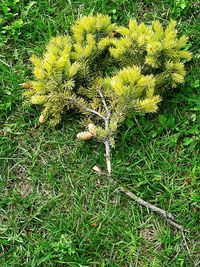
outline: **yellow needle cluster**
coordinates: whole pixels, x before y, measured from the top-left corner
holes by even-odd
[[[146,113],[157,111],[158,105],[161,100],[160,94],[162,90],[174,87],[179,83],[183,83],[186,73],[184,63],[191,58],[191,53],[186,50],[187,36],[177,37],[176,23],[172,21],[164,28],[159,21],[153,21],[151,25],[146,25],[131,18],[127,27],[114,25],[110,17],[102,14],[98,14],[94,16],[85,16],[78,19],[71,28],[71,35],[53,37],[47,45],[43,56],[39,57],[34,55],[30,58],[33,65],[34,80],[24,84],[25,91],[24,95],[29,103],[41,105],[43,108],[41,112],[40,121],[42,123],[50,122],[51,126],[59,123],[65,110],[73,108],[78,108],[83,115],[91,115],[91,110],[93,110],[92,116],[99,114],[101,119],[105,118],[108,107],[111,113],[109,129],[105,133],[104,129],[97,125],[95,134],[89,131],[78,134],[80,139],[88,139],[91,135],[97,137],[100,135],[103,137],[107,136],[109,131],[115,132],[118,126],[126,116],[135,112]]]
[[[123,106],[129,109],[131,108],[137,112],[141,112],[145,113],[156,112],[158,108],[157,104],[161,101],[160,95],[154,95],[155,82],[155,78],[151,75],[145,75],[141,74],[141,71],[139,67],[136,67],[130,68],[125,68],[120,71],[114,76],[111,78],[107,79],[107,82],[110,86],[110,91],[116,95],[118,99],[119,103],[119,107]]]
[[[136,64],[143,65],[143,68],[148,72],[154,69],[158,69],[162,71],[165,75],[161,77],[169,81],[170,76],[170,86],[175,87],[176,83],[182,83],[185,77],[184,64],[182,60],[187,61],[191,59],[191,54],[189,51],[183,50],[187,42],[187,37],[183,36],[179,38],[177,37],[176,22],[174,21],[170,21],[169,25],[164,29],[159,21],[153,21],[151,25],[146,25],[143,23],[138,24],[136,20],[130,20],[128,27],[118,27],[117,32],[121,34],[121,38],[114,40],[114,46],[110,48],[110,52],[112,56],[120,62],[123,67],[127,65],[131,66]],[[169,68],[169,64],[171,66],[173,65],[174,67]]]

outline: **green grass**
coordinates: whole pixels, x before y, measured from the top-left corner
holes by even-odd
[[[42,0],[36,2],[26,13],[28,1],[21,1],[13,6],[14,19],[9,17],[8,26],[15,18],[23,20],[23,25],[13,31],[9,30],[1,35],[0,54],[0,180],[0,266],[142,266],[158,267],[163,266],[182,266],[191,267],[199,265],[198,250],[198,221],[199,217],[198,210],[199,195],[198,190],[200,173],[199,140],[199,114],[200,108],[199,79],[200,75],[199,62],[200,55],[199,50],[200,39],[199,30],[199,1],[128,1],[124,0],[112,1],[105,0],[87,1],[66,1],[62,0],[52,1]],[[99,12],[109,14],[114,22],[124,23],[133,16],[148,23],[155,18],[161,20],[164,25],[171,18],[176,18],[180,32],[190,36],[190,48],[193,52],[193,60],[187,65],[188,75],[185,84],[169,95],[165,96],[159,113],[126,121],[117,136],[117,144],[112,156],[113,176],[122,184],[128,186],[137,195],[154,204],[175,214],[178,222],[188,230],[184,235],[169,226],[164,219],[140,206],[123,195],[103,177],[99,177],[91,171],[95,164],[105,169],[104,146],[93,141],[85,144],[76,140],[76,135],[80,128],[78,114],[67,114],[63,123],[54,130],[38,124],[39,109],[25,108],[22,104],[22,90],[18,85],[31,77],[31,67],[28,59],[32,53],[41,53],[48,40],[59,33],[68,33],[70,24],[80,15],[86,15]]]

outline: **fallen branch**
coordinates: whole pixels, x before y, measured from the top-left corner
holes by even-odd
[[[177,223],[175,222],[175,218],[171,213],[164,210],[156,206],[149,203],[141,198],[137,196],[126,188],[124,187],[112,178],[111,173],[112,170],[111,165],[111,156],[110,141],[110,137],[109,135],[105,138],[104,142],[105,148],[105,154],[107,169],[107,176],[110,182],[115,185],[126,195],[130,198],[132,199],[139,204],[154,212],[156,212],[160,215],[165,218],[168,223],[174,227],[182,231],[183,231],[183,227]],[[107,113],[106,112],[106,117],[104,117],[105,129],[108,129],[110,120],[111,113],[107,105],[103,95],[101,91],[99,89],[99,93],[101,97],[104,107]],[[100,169],[96,166],[92,169],[100,174],[103,174]]]
[[[125,194],[127,196],[136,202],[140,205],[145,207],[150,210],[154,212],[157,212],[160,216],[164,217],[169,224],[178,229],[182,231],[184,230],[182,226],[175,222],[175,218],[171,213],[164,210],[148,202],[137,196],[126,188],[121,185],[109,175],[107,175],[110,182],[119,188],[119,190]],[[101,172],[100,169],[96,166],[92,169],[99,174],[105,175],[106,173]],[[110,164],[108,161],[108,166],[110,166]]]
[[[135,194],[131,192],[126,188],[122,186],[113,179],[114,178],[109,177],[109,179],[113,184],[117,185],[120,190],[121,191],[130,198],[137,202],[139,204],[154,212],[158,212],[157,213],[165,218],[167,222],[176,228],[180,229],[178,230],[183,230],[183,227],[175,222],[174,220],[174,216],[170,213],[162,209],[157,207],[157,206],[151,204],[141,198],[136,196]]]
[[[137,196],[126,188],[121,185],[111,177],[111,168],[110,149],[110,145],[109,140],[105,140],[106,156],[107,168],[108,176],[109,180],[114,184],[117,185],[120,190],[121,191],[130,198],[137,202],[139,204],[146,207],[146,208],[158,213],[160,215],[166,219],[166,221],[174,227],[182,231],[183,231],[183,227],[174,221],[174,216],[170,213],[156,206],[149,203],[141,198]]]

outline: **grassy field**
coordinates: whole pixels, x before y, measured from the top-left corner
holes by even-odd
[[[197,267],[200,263],[198,255],[199,208],[198,179],[200,175],[199,136],[200,121],[199,117],[200,105],[199,81],[200,75],[199,61],[200,57],[200,2],[193,0],[140,1],[134,0],[92,0],[86,1],[60,0],[20,1],[3,0],[0,4],[0,168],[0,267],[13,266],[102,266],[136,266],[146,267],[174,266]],[[91,171],[94,164],[104,168],[104,149],[103,145],[92,142],[86,144],[76,140],[76,135],[80,128],[78,114],[67,115],[63,123],[54,129],[38,125],[39,110],[35,108],[26,109],[23,105],[22,91],[19,84],[31,78],[31,67],[29,59],[32,53],[40,54],[43,50],[44,46],[53,35],[69,33],[70,24],[79,16],[98,13],[110,14],[113,22],[125,24],[129,18],[135,17],[140,21],[150,22],[157,18],[165,25],[172,18],[177,19],[179,31],[190,37],[188,47],[193,53],[193,60],[186,65],[188,74],[184,85],[165,97],[158,114],[139,117],[132,121],[127,120],[118,135],[117,145],[113,153],[113,177],[131,189],[137,195],[154,204],[175,214],[177,221],[188,230],[184,234],[170,227],[163,218],[139,206],[122,194],[104,178],[98,176]]]

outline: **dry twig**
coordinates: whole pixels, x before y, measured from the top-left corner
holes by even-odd
[[[174,216],[170,213],[156,206],[149,203],[141,198],[137,196],[126,188],[121,185],[111,177],[111,170],[112,172],[111,163],[111,155],[110,142],[110,138],[111,137],[107,136],[104,141],[105,147],[105,155],[107,167],[107,174],[109,181],[116,185],[117,185],[120,190],[121,191],[130,198],[137,202],[139,204],[146,207],[146,208],[158,213],[160,215],[165,218],[168,223],[174,227],[182,231],[183,231],[183,227],[177,223],[176,224]],[[105,123],[105,129],[109,128],[110,117],[111,113],[108,106],[107,105],[103,95],[101,91],[99,89],[99,93],[106,111],[106,115],[103,119]],[[95,171],[98,168],[94,168]]]

